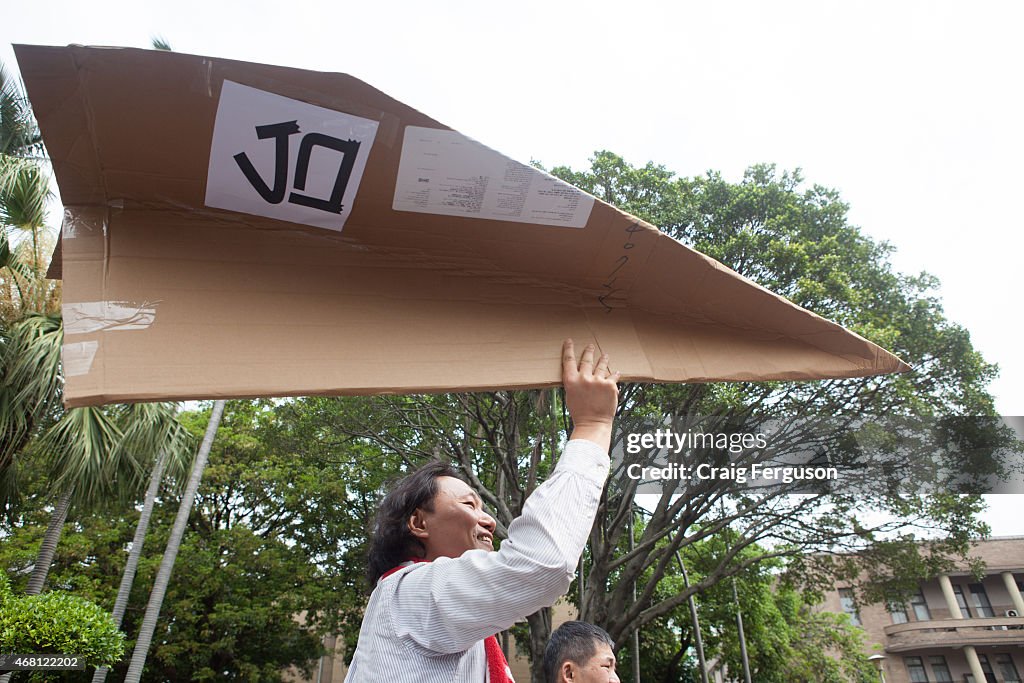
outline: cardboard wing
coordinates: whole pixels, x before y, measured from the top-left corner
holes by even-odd
[[[781,298],[638,220],[537,170],[503,157],[352,77],[157,51],[111,48],[17,46],[21,71],[56,172],[66,213],[62,234],[65,400],[71,406],[127,401],[229,397],[453,391],[553,386],[559,382],[559,343],[565,337],[597,343],[627,380],[683,382],[854,377],[907,370],[902,361],[866,340]]]

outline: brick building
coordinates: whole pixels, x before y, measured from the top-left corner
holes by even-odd
[[[887,607],[879,605],[855,606],[851,588],[839,586],[828,594],[823,609],[835,612],[845,612],[867,632],[866,642],[880,669],[880,679],[886,683],[1021,683],[1024,667],[1024,535],[978,542],[970,555],[982,558],[986,564],[985,575],[978,581],[966,566],[924,583],[906,604]]]

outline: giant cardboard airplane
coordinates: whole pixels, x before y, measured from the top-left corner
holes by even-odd
[[[62,233],[65,399],[69,406],[128,401],[269,396],[431,392],[555,386],[559,381],[559,343],[566,336],[607,350],[625,380],[664,382],[750,381],[856,377],[908,370],[898,358],[855,334],[799,307],[614,207],[484,146],[350,76],[157,51],[116,48],[16,46],[19,63],[57,178],[66,213]]]

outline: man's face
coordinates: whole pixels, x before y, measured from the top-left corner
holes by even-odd
[[[494,519],[483,510],[481,499],[465,482],[453,477],[438,477],[438,490],[433,501],[433,511],[419,510],[409,519],[409,529],[426,547],[425,559],[432,560],[438,557],[460,557],[466,550],[476,549],[493,550],[493,537],[496,524]]]
[[[564,662],[559,670],[560,678],[560,683],[619,683],[620,680],[616,672],[616,659],[610,647],[605,642],[595,642],[596,652],[586,663],[579,665],[570,661]]]

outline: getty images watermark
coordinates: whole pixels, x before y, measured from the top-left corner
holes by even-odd
[[[836,481],[839,477],[839,468],[830,466],[800,465],[784,465],[761,462],[718,464],[707,462],[692,464],[669,462],[645,465],[641,462],[625,463],[625,473],[628,478],[645,482],[705,480],[731,481],[740,484],[764,482],[770,484],[790,484],[801,481]],[[736,455],[751,451],[768,449],[769,435],[764,433],[687,431],[678,433],[666,428],[644,433],[631,432],[625,435],[625,452],[633,456],[652,451],[662,455],[677,455],[685,451],[724,452]]]
[[[957,493],[1024,493],[1024,417],[859,417],[855,419],[815,418],[726,421],[718,418],[689,416],[677,419],[671,426],[648,424],[625,425],[612,450],[613,471],[619,484],[631,486],[638,493],[682,492],[700,487],[725,485],[732,490],[796,493],[841,493],[861,496],[923,494],[941,491]]]

